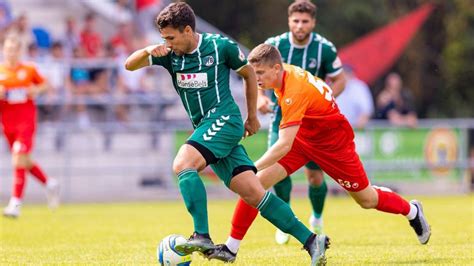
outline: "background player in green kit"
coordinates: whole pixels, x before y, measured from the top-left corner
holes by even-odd
[[[341,62],[337,55],[336,47],[329,41],[317,33],[313,31],[316,24],[316,6],[309,1],[301,0],[297,0],[288,7],[288,22],[290,31],[274,37],[269,38],[266,43],[275,46],[281,53],[283,62],[301,67],[316,76],[322,79],[329,78],[333,91],[334,98],[343,91],[346,82],[342,68]],[[313,209],[313,213],[310,217],[309,222],[313,232],[322,233],[322,213],[325,199],[327,192],[327,187],[323,177],[323,172],[313,161],[306,165],[305,173],[309,182],[309,196]],[[272,113],[272,121],[269,130],[268,147],[272,146],[278,139],[278,131],[281,118],[281,110],[277,104],[275,96],[268,97],[264,95],[263,91],[259,91],[258,110],[264,113]],[[287,177],[274,186],[275,194],[289,204],[292,185],[291,178]],[[288,243],[289,235],[277,230],[275,237],[276,242],[280,244]]]
[[[324,254],[328,240],[324,235],[315,235],[298,220],[288,205],[271,193],[264,190],[255,174],[256,168],[239,142],[243,135],[254,135],[258,130],[260,125],[256,115],[257,89],[255,73],[236,44],[228,39],[216,34],[196,34],[195,29],[195,18],[193,10],[184,2],[169,4],[158,16],[156,23],[166,44],[152,45],[136,51],[127,58],[125,65],[129,71],[152,65],[160,65],[168,70],[172,78],[174,86],[180,97],[195,130],[186,143],[181,146],[173,164],[173,169],[178,177],[179,187],[187,209],[193,218],[194,226],[194,233],[185,244],[176,246],[177,250],[188,254],[197,251],[204,253],[216,248],[209,235],[206,190],[197,172],[210,165],[226,186],[241,196],[243,200],[260,211],[261,215],[281,230],[291,234],[301,242],[312,257],[313,264],[319,263]],[[231,68],[244,78],[246,92],[248,116],[244,124],[239,110],[231,94],[229,86],[229,74]]]

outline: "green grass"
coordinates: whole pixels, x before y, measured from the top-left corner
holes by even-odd
[[[49,264],[68,264],[133,265],[156,264],[156,246],[163,237],[172,233],[178,233],[187,236],[192,232],[192,222],[182,202],[171,202],[64,205],[53,214],[44,205],[25,205],[21,217],[16,220],[0,218],[0,264]],[[474,261],[473,252],[473,234],[474,230],[473,209],[473,195],[450,197],[420,197],[433,232],[430,242],[425,246],[420,245],[404,217],[379,213],[373,210],[363,210],[348,198],[329,197],[325,212],[325,229],[332,241],[332,246],[327,253],[329,265],[365,265],[412,264],[472,265]],[[287,246],[279,246],[273,242],[274,227],[259,216],[242,245],[237,261],[234,265],[309,265],[309,256],[301,249],[301,245],[293,238]],[[211,232],[215,242],[224,242],[229,231],[234,201],[209,201],[209,208]],[[310,208],[307,199],[295,199],[292,204],[296,214],[306,223]],[[218,262],[209,262],[195,254],[193,258],[193,265],[224,265]]]

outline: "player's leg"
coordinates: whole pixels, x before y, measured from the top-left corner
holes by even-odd
[[[312,259],[312,265],[318,265],[326,260],[325,255],[325,251],[329,244],[329,239],[323,235],[316,236],[306,227],[300,222],[291,209],[290,206],[268,191],[266,191],[252,172],[248,171],[235,176],[232,180],[230,187],[234,192],[238,193],[247,204],[257,209],[263,217],[285,233],[288,233],[297,239],[309,253]],[[265,176],[263,182],[274,180],[268,183],[268,187],[274,184],[276,180],[280,179],[286,176],[285,172],[279,176]],[[284,168],[280,165],[279,167]]]
[[[14,171],[14,176],[11,197],[9,203],[2,213],[6,216],[15,218],[19,216],[26,183],[26,170],[28,166],[28,158],[27,147],[25,144],[18,140],[15,134],[6,134],[11,149],[12,155],[12,164]]]
[[[368,209],[374,208],[380,211],[396,214],[401,214],[406,216],[417,235],[420,243],[425,244],[428,242],[431,232],[428,224],[424,216],[422,206],[417,200],[410,203],[391,190],[386,188],[371,186],[359,157],[356,152],[353,137],[353,131],[347,123],[347,130],[332,133],[337,139],[337,143],[332,146],[331,149],[319,149],[316,147],[312,150],[307,152],[312,155],[312,159],[320,165],[323,171],[329,175],[349,193],[361,207]]]
[[[326,236],[315,236],[310,233],[311,238],[308,239],[308,230],[295,217],[289,206],[271,193],[265,191],[287,175],[287,170],[281,164],[276,164],[261,171],[257,174],[260,180],[256,179],[250,170],[232,177],[230,184],[230,188],[241,196],[234,212],[231,235],[228,239],[225,245],[221,245],[208,257],[229,262],[234,260],[241,241],[260,210],[261,215],[283,231],[291,234],[297,238],[309,251],[315,260],[323,260],[326,247]],[[307,161],[304,157],[290,156],[288,163],[292,162],[296,170]],[[220,170],[216,168],[216,173]],[[287,166],[288,170],[291,167]],[[233,173],[237,172],[234,169]]]
[[[198,173],[201,170],[207,165],[204,153],[211,157],[211,153],[205,147],[201,146],[197,143],[191,142],[191,144],[186,144],[182,145],[177,154],[173,163],[173,171],[178,177],[178,185],[182,195],[186,208],[193,218],[194,232],[190,240],[204,236],[203,238],[210,240],[208,223],[207,198],[205,187]],[[192,251],[183,250],[188,253],[192,253]]]
[[[324,179],[324,173],[317,164],[313,162],[306,163],[305,172],[308,179],[309,184],[308,189],[308,195],[312,206],[313,212],[309,218],[309,224],[312,231],[318,234],[322,233],[323,227],[323,223],[322,214],[326,197],[328,191],[326,183]]]
[[[281,119],[281,108],[277,105],[276,105],[273,113],[269,129],[268,140],[268,148],[275,144],[278,139],[279,133],[279,126]],[[292,180],[289,175],[282,180],[277,183],[272,187],[276,195],[285,202],[289,204],[291,195],[292,185]],[[275,239],[276,243],[280,244],[284,244],[288,243],[290,239],[290,235],[278,229],[276,229],[275,235]]]

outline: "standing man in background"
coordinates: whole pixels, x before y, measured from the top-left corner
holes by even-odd
[[[366,83],[355,76],[353,68],[347,64],[343,66],[344,71],[347,81],[344,91],[336,100],[337,103],[341,112],[347,119],[354,129],[364,129],[374,112],[374,104],[372,95],[370,89]]]
[[[4,210],[3,214],[8,217],[17,218],[20,214],[20,209],[24,192],[26,180],[26,172],[30,173],[38,179],[47,188],[49,205],[53,208],[57,206],[59,197],[58,192],[58,182],[54,179],[48,178],[39,166],[32,160],[31,155],[35,133],[36,125],[36,107],[34,101],[35,97],[46,90],[47,85],[44,79],[38,72],[35,66],[20,61],[22,43],[17,35],[10,35],[6,37],[3,46],[3,55],[4,61],[0,65],[0,113],[3,131],[12,152],[12,162],[14,170],[14,177],[12,193],[8,206]]]
[[[341,62],[337,55],[337,51],[334,45],[324,37],[313,31],[316,24],[316,6],[308,0],[297,0],[288,7],[288,23],[290,31],[274,37],[269,38],[266,43],[274,46],[278,49],[282,56],[282,62],[298,66],[308,71],[312,74],[324,80],[328,78],[331,84],[334,97],[338,96],[343,90],[346,82]],[[323,224],[322,217],[322,213],[327,192],[327,187],[322,170],[313,162],[309,162],[306,166],[305,173],[309,182],[309,186],[308,190],[313,212],[310,216],[309,223],[314,233],[321,233]],[[272,113],[273,118],[269,130],[268,144],[269,148],[278,140],[278,133],[281,117],[281,109],[276,103],[276,98],[273,94],[271,98],[266,96],[263,91],[259,91],[259,98],[257,106],[258,110],[262,113]],[[274,188],[276,195],[288,203],[290,202],[290,195],[292,188],[292,182],[289,176],[275,185]],[[284,244],[289,241],[289,235],[277,230],[275,236],[276,243]],[[273,106],[273,110],[269,107]]]

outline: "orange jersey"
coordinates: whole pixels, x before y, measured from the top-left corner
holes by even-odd
[[[275,88],[274,92],[277,97],[279,105],[282,111],[282,119],[279,128],[283,128],[295,125],[302,125],[304,120],[305,123],[318,122],[329,120],[333,121],[338,120],[344,120],[345,118],[340,112],[332,94],[330,87],[322,80],[299,67],[287,64],[283,64],[284,71],[282,88]]]
[[[35,108],[33,101],[29,95],[29,91],[33,85],[38,85],[44,83],[44,78],[41,76],[33,65],[20,63],[19,65],[14,68],[7,67],[3,64],[0,64],[0,86],[3,86],[5,90],[5,96],[3,100],[0,100],[0,114],[2,118],[2,122],[5,129],[13,127],[20,124],[33,123],[36,115]]]

